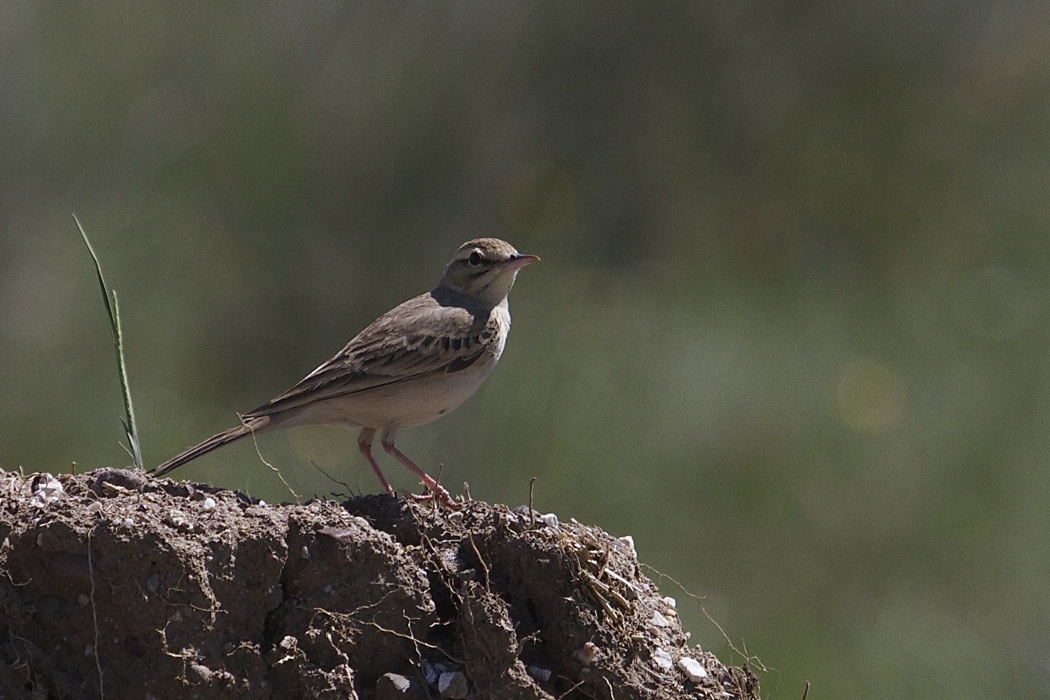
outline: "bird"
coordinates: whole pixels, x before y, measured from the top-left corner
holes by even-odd
[[[160,477],[195,459],[242,438],[288,427],[321,424],[360,429],[356,443],[387,494],[397,496],[371,451],[374,438],[379,431],[382,448],[421,479],[428,493],[420,498],[437,498],[446,503],[453,503],[448,492],[394,444],[399,429],[425,425],[459,407],[481,386],[503,353],[511,322],[507,297],[521,269],[539,260],[539,256],[519,253],[511,244],[496,238],[478,238],[463,243],[449,261],[438,284],[432,290],[403,302],[368,325],[337,353],[283,394],[241,416],[240,424],[219,433],[163,462],[148,473]]]

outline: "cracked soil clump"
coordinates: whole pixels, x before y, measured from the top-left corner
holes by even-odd
[[[101,470],[84,475],[30,476],[0,471],[0,698],[353,698],[381,700],[420,698],[563,698],[757,699],[757,683],[749,670],[729,667],[689,643],[671,604],[642,573],[630,541],[578,523],[558,523],[528,511],[469,501],[458,512],[381,496],[274,506],[211,487],[154,480],[131,470]]]

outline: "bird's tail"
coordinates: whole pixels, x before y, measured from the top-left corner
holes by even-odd
[[[155,477],[160,477],[197,458],[218,448],[252,434],[266,431],[270,426],[270,418],[266,416],[257,416],[246,419],[239,425],[217,434],[171,458],[148,472]]]

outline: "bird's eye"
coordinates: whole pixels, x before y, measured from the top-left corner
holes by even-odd
[[[483,261],[483,257],[481,253],[476,250],[469,255],[468,259],[468,263],[472,266],[476,266],[480,265]]]

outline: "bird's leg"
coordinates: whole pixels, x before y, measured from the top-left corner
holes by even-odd
[[[418,466],[406,455],[397,448],[394,443],[397,429],[388,429],[383,430],[381,438],[381,443],[384,450],[395,458],[407,468],[420,477],[426,487],[432,495],[438,497],[446,504],[450,505],[454,502],[449,492]]]
[[[365,456],[385,491],[392,496],[396,497],[396,492],[387,480],[373,456],[371,451],[372,443],[375,434],[375,430],[370,428],[364,428],[360,433],[357,440],[359,451]]]

